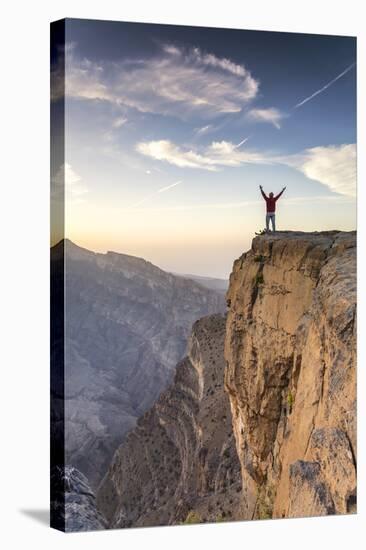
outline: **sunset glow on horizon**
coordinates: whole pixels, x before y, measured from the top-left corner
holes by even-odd
[[[288,187],[277,203],[277,230],[315,231],[336,229],[348,231],[356,228],[356,45],[355,38],[345,37],[91,21],[71,20],[66,21],[66,42],[65,163],[54,168],[52,179],[54,200],[61,200],[57,192],[65,183],[65,236],[80,246],[99,252],[114,251],[142,257],[168,271],[227,278],[234,260],[249,248],[255,232],[264,228],[265,204],[259,192],[260,184],[268,194]],[[57,82],[61,52],[54,52],[53,75]],[[55,85],[54,108],[63,100]],[[60,237],[58,232],[50,238],[53,245]]]

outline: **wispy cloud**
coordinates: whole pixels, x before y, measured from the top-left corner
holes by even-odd
[[[295,109],[300,107],[312,99],[326,90],[331,86],[355,67],[356,63],[354,62],[343,71],[330,81],[322,87],[295,105],[294,108]]]
[[[141,142],[136,145],[136,150],[140,153],[153,159],[163,161],[182,168],[198,168],[211,171],[216,171],[221,167],[227,166],[232,167],[239,166],[246,163],[267,164],[273,161],[269,158],[255,151],[239,151],[237,145],[227,141],[215,142],[199,151],[183,148],[175,144],[168,140],[158,140],[160,141]]]
[[[113,127],[113,128],[117,129],[121,127],[127,123],[127,118],[123,117],[119,117],[114,120],[112,125]]]
[[[286,156],[246,149],[240,151],[238,148],[245,140],[236,145],[228,141],[213,142],[208,146],[195,151],[191,148],[182,148],[168,140],[154,141],[137,143],[136,150],[145,156],[183,168],[202,169],[212,171],[217,171],[224,167],[239,167],[245,164],[271,164],[284,165],[295,169],[303,173],[307,178],[317,181],[326,186],[331,191],[343,195],[354,197],[356,193],[356,144],[345,144],[338,146],[333,145],[310,148],[297,154]]]
[[[208,158],[192,150],[185,150],[168,140],[157,140],[159,141],[141,142],[136,145],[136,150],[140,153],[156,160],[164,161],[170,164],[183,168],[203,168],[209,170],[217,170],[213,162]]]
[[[357,176],[356,159],[356,144],[344,144],[337,146],[333,145],[310,148],[300,154],[281,159],[282,162],[300,171],[308,178],[319,182],[327,186],[333,192],[352,197],[356,197],[356,180]]]
[[[278,109],[274,108],[266,108],[264,109],[252,109],[248,112],[247,117],[251,120],[262,123],[270,123],[278,129],[280,129],[282,120],[286,115]]]
[[[183,117],[194,115],[204,118],[216,116],[220,114],[240,112],[245,105],[256,97],[259,84],[244,65],[235,63],[228,58],[220,58],[211,53],[206,53],[198,48],[182,48],[170,44],[162,45],[160,54],[152,58],[98,63],[78,56],[75,45],[67,49],[66,62],[65,92],[68,97],[98,101],[107,101],[120,106],[126,106],[135,108],[142,112],[148,112]],[[57,99],[62,93],[62,85],[54,87],[55,94],[53,99]],[[53,70],[53,78],[62,80],[62,71]]]

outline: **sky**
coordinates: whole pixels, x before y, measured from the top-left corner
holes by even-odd
[[[54,190],[65,184],[65,234],[78,245],[100,252],[110,250],[142,257],[168,271],[228,278],[234,260],[249,248],[255,232],[265,226],[265,204],[259,192],[259,184],[268,192],[278,193],[286,185],[286,191],[277,204],[276,221],[278,230],[351,230],[356,228],[356,38],[348,37],[67,19],[65,47],[53,52],[51,69],[53,77],[52,102],[55,114],[63,99],[62,63],[65,59],[65,159],[53,163],[52,181]]]

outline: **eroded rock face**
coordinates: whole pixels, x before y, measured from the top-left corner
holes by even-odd
[[[356,504],[356,373],[355,360],[356,338],[356,233],[333,232],[316,233],[283,232],[254,238],[251,250],[235,261],[227,295],[229,310],[227,318],[225,349],[227,364],[225,383],[230,399],[236,443],[241,466],[245,512],[247,518],[270,517],[289,517],[354,512]]]
[[[52,526],[67,532],[74,532],[94,530],[106,529],[107,523],[105,519],[96,506],[95,496],[86,477],[74,467],[68,465],[63,468],[59,467],[55,467],[52,471],[51,478],[55,499],[51,502],[52,522]]]
[[[177,524],[192,516],[197,521],[211,521],[243,518],[240,466],[233,436],[229,400],[224,388],[224,354],[225,318],[219,314],[199,319],[194,325],[189,343],[188,356],[178,364],[173,384],[161,394],[155,405],[138,420],[136,428],[129,432],[125,441],[115,454],[111,465],[98,490],[97,497],[98,505],[108,519],[110,528],[121,527]]]
[[[168,273],[141,258],[111,252],[100,254],[81,248],[66,239],[65,244],[65,346],[65,436],[66,462],[73,465],[86,475],[94,490],[107,470],[114,452],[123,440],[125,433],[135,425],[137,418],[147,410],[172,380],[177,362],[184,357],[192,324],[199,317],[225,310],[224,296],[191,280]],[[52,249],[52,259],[56,261],[58,254],[57,246]]]

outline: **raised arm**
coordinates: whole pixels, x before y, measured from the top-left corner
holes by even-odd
[[[285,186],[280,193],[276,196],[273,198],[276,200],[278,200],[281,196],[285,190],[286,188]]]
[[[262,186],[260,186],[260,190],[262,195],[265,200],[269,199],[268,198],[266,194],[264,192]]]

